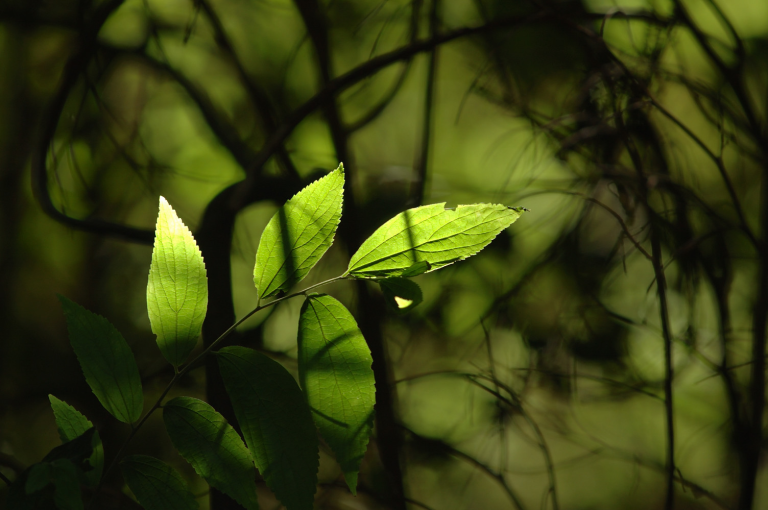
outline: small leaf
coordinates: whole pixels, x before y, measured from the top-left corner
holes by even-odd
[[[420,287],[412,281],[406,278],[395,277],[377,281],[380,285],[386,301],[390,307],[399,313],[404,313],[412,309],[422,302],[423,298]]]
[[[350,260],[347,274],[360,278],[384,278],[398,276],[414,276],[423,266],[416,265],[425,261],[428,265],[428,271],[432,271],[474,255],[487,245],[503,230],[519,218],[524,209],[491,204],[460,205],[454,209],[444,209],[444,202],[410,209],[397,215],[380,227],[362,245]]]
[[[143,396],[139,372],[133,355],[128,345],[120,333],[107,319],[89,311],[59,294],[67,323],[70,341],[88,383],[96,397],[109,413],[122,422],[129,423],[135,422],[140,417],[143,407]]]
[[[258,503],[256,495],[255,472],[251,456],[237,432],[229,425],[223,417],[208,404],[200,400],[189,397],[176,397],[163,406],[163,416],[166,428],[173,444],[179,452],[208,483],[231,497],[248,510],[258,510]]]
[[[93,427],[92,423],[83,415],[71,406],[65,402],[50,394],[49,399],[53,410],[61,441],[65,443],[72,441],[79,437]],[[104,462],[104,455],[103,446],[97,431],[94,431],[92,443],[93,451],[88,461],[92,469],[84,472],[83,483],[91,487],[96,487],[102,475]]]
[[[367,446],[372,429],[375,398],[375,384],[370,350],[351,313],[338,301],[330,296],[322,294],[311,294],[304,303],[300,314],[298,340],[300,381],[313,412],[312,416],[321,434],[333,451],[341,467],[350,490],[355,494],[359,468]]]
[[[430,270],[431,266],[429,262],[423,260],[413,264],[408,268],[404,270],[401,276],[407,278],[417,276],[426,272]]]
[[[77,467],[70,461],[66,459],[58,459],[51,462],[51,478],[54,485],[54,500],[56,507],[60,510],[84,510]]]
[[[147,290],[147,300],[151,329],[157,336],[157,343],[165,359],[174,366],[178,366],[186,360],[198,341],[207,310],[208,294],[206,270],[202,255],[190,231],[179,218],[173,208],[161,196]]]
[[[269,487],[288,510],[309,510],[313,508],[313,498],[316,488],[319,457],[318,452],[317,433],[305,398],[295,381],[282,365],[257,351],[239,346],[222,348],[217,354],[220,370],[228,393],[232,401],[236,416],[255,463]]]
[[[121,461],[120,465],[125,481],[141,505],[147,510],[195,510],[200,507],[184,481],[174,468],[151,456],[141,455],[132,455]]]
[[[333,243],[333,239],[341,216],[344,181],[344,169],[341,163],[336,170],[309,185],[286,202],[274,215],[262,233],[257,252],[254,273],[254,283],[262,299],[288,290],[304,278]]]

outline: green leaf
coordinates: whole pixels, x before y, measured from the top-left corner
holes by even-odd
[[[525,209],[492,204],[461,205],[454,209],[444,209],[444,202],[410,209],[397,215],[380,227],[362,245],[350,260],[347,274],[360,278],[384,278],[398,276],[413,276],[424,267],[415,264],[428,262],[428,270],[432,271],[474,255],[485,247],[504,229],[517,220]]]
[[[51,482],[51,464],[47,462],[41,462],[30,467],[26,480],[25,487],[25,493],[29,495],[39,491],[46,487]]]
[[[79,478],[79,472],[77,468],[72,462],[67,459],[58,459],[51,462],[51,477],[54,487],[54,500],[56,507],[60,510],[83,510],[83,506]]]
[[[254,273],[254,282],[261,298],[270,297],[282,291],[286,291],[305,277],[332,244],[341,215],[344,181],[344,169],[341,163],[336,170],[309,185],[289,200],[277,211],[263,231],[257,251]]]
[[[133,355],[128,345],[120,333],[107,319],[89,311],[59,294],[66,319],[71,344],[83,371],[87,382],[98,399],[108,412],[121,421],[127,423],[135,422],[140,417],[143,407],[143,396],[139,372]]]
[[[409,311],[422,302],[423,296],[420,287],[412,281],[406,278],[395,277],[377,281],[380,285],[386,301],[390,307],[399,313],[404,313]]]
[[[61,441],[64,443],[75,440],[93,427],[92,423],[83,415],[71,406],[65,402],[50,394],[49,399],[53,410]],[[97,431],[94,431],[92,443],[93,451],[88,461],[92,469],[84,473],[82,482],[91,487],[96,487],[102,475],[104,462],[104,455],[103,446]]]
[[[179,218],[173,208],[161,196],[147,290],[147,300],[151,329],[157,336],[157,343],[165,359],[174,366],[178,366],[186,360],[198,341],[207,310],[208,294],[206,270],[202,255],[190,231]]]
[[[121,461],[120,465],[125,481],[141,505],[147,510],[196,510],[199,505],[181,477],[172,467],[153,457],[144,455],[132,455]]]
[[[255,480],[255,472],[251,456],[237,432],[228,424],[224,418],[207,403],[191,397],[176,397],[163,406],[163,416],[167,431],[176,449],[208,483],[231,497],[248,510],[258,510]]]
[[[407,278],[417,276],[426,272],[430,270],[431,266],[428,262],[424,261],[420,261],[415,263],[403,271],[401,276]]]
[[[304,303],[300,314],[298,340],[300,380],[313,414],[313,418],[321,434],[333,451],[341,467],[350,490],[355,494],[359,468],[367,446],[373,423],[373,409],[375,402],[375,385],[371,354],[366,342],[351,313],[338,301],[330,296],[322,294],[311,294]]]
[[[288,510],[308,510],[313,508],[313,497],[316,489],[317,473],[319,463],[317,433],[305,398],[292,376],[279,363],[264,355],[248,348],[233,346],[221,349],[217,354],[220,369],[238,421],[255,463],[269,487]]]

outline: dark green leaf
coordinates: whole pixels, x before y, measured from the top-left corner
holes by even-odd
[[[228,495],[249,510],[258,510],[258,503],[256,495],[255,472],[251,456],[237,432],[227,423],[225,419],[208,404],[200,400],[189,397],[176,397],[163,406],[163,416],[167,431],[176,449],[209,484]]]
[[[333,239],[341,216],[344,182],[344,170],[341,164],[336,170],[309,185],[285,203],[273,216],[263,232],[258,247],[254,272],[254,282],[261,298],[270,297],[282,291],[286,291],[304,278],[333,243]]]
[[[386,301],[389,306],[397,312],[402,313],[409,311],[422,302],[423,298],[420,287],[412,281],[406,278],[395,277],[377,281],[380,285]]]
[[[430,270],[432,266],[427,262],[422,260],[413,264],[408,268],[404,270],[401,276],[405,278],[408,278],[420,275]]]
[[[83,415],[65,402],[52,395],[48,396],[53,410],[61,441],[64,443],[75,440],[93,427],[92,423]],[[92,469],[85,471],[83,478],[83,483],[91,487],[97,486],[103,470],[104,458],[103,446],[97,431],[94,431],[93,435],[92,444],[93,452],[88,460]]]
[[[375,402],[375,384],[370,350],[352,315],[340,302],[330,296],[322,294],[312,294],[306,300],[301,310],[298,338],[300,380],[313,414],[313,418],[323,437],[334,452],[350,489],[355,494],[359,468],[367,446],[373,423],[373,410]]]
[[[54,487],[54,500],[56,507],[60,510],[83,510],[83,506],[79,478],[79,472],[76,466],[70,461],[66,459],[58,459],[51,462],[51,477]]]
[[[51,464],[47,462],[41,462],[31,466],[27,475],[25,486],[25,491],[28,495],[39,491],[46,487],[51,482]]]
[[[234,346],[222,349],[217,353],[220,369],[239,424],[257,467],[269,487],[288,510],[310,510],[313,506],[313,497],[316,487],[318,464],[318,452],[317,433],[305,398],[292,376],[279,363],[260,353],[243,347]]]
[[[197,343],[207,311],[208,295],[206,270],[202,255],[190,231],[179,218],[173,208],[161,196],[147,290],[148,311],[152,330],[157,336],[157,343],[165,359],[176,367],[184,362]]]
[[[350,260],[347,274],[360,278],[383,278],[399,276],[413,276],[425,267],[419,263],[428,263],[428,271],[432,271],[474,255],[485,247],[503,230],[519,218],[524,209],[491,204],[461,205],[454,209],[444,209],[444,202],[410,209],[397,215],[379,228],[362,245]]]
[[[122,460],[120,464],[125,481],[141,505],[147,510],[196,510],[199,505],[181,477],[172,467],[157,459],[146,455],[132,455]]]
[[[98,399],[108,412],[121,421],[128,423],[135,422],[140,417],[143,406],[143,396],[139,372],[133,355],[127,343],[117,329],[106,319],[59,295],[67,322],[70,341],[85,376],[87,382]]]

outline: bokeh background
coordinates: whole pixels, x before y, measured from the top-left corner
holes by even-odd
[[[531,509],[768,508],[768,470],[763,466],[766,320],[768,309],[768,2],[758,0],[0,0],[0,471],[10,479],[59,443],[47,395],[51,393],[77,407],[98,426],[109,462],[130,430],[110,417],[91,394],[69,346],[57,292],[107,317],[121,330],[138,359],[149,403],[171,378],[150,331],[144,298],[159,194],[165,196],[195,233],[208,265],[212,296],[203,340],[211,338],[256,305],[252,274],[258,238],[276,207],[307,183],[344,162],[349,180],[338,242],[304,282],[308,284],[340,274],[361,240],[392,215],[419,204],[493,202],[531,209],[478,256],[417,279],[426,299],[407,316],[385,309],[377,286],[342,281],[326,289],[353,310],[373,350],[378,390],[376,433],[365,458],[358,497],[350,496],[328,449],[322,449],[317,508]],[[295,372],[298,299],[258,314],[244,324],[234,342],[263,350]],[[230,509],[175,453],[156,415],[128,449],[161,457],[183,473],[203,508]],[[226,415],[229,411],[214,369],[197,369],[170,393],[206,397]],[[107,482],[107,508],[136,508],[117,472]],[[261,483],[263,509],[280,506]]]

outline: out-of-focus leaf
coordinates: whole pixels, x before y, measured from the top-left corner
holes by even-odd
[[[143,395],[140,376],[134,357],[128,345],[120,333],[107,319],[89,311],[59,294],[67,323],[70,341],[88,383],[96,397],[109,413],[122,422],[129,423],[135,422],[140,417],[143,406]]]
[[[51,464],[47,462],[41,462],[30,467],[26,478],[25,489],[26,494],[32,494],[41,490],[49,484],[51,480]]]
[[[422,302],[423,296],[420,287],[414,282],[406,278],[395,277],[377,281],[380,285],[386,301],[390,307],[399,313],[403,313],[409,311]]]
[[[208,483],[231,497],[248,510],[258,510],[258,503],[256,495],[255,472],[251,456],[237,432],[228,424],[224,418],[207,403],[191,397],[178,397],[171,400],[163,406],[163,416],[166,428],[173,444],[179,452]]]
[[[65,402],[50,394],[49,399],[54,413],[55,419],[61,440],[64,443],[74,440],[93,427],[92,423],[81,413]],[[93,452],[88,460],[92,469],[84,472],[82,482],[91,487],[96,487],[101,477],[103,471],[104,457],[103,446],[97,431],[94,431],[92,442]]]
[[[262,233],[257,252],[254,273],[254,282],[261,298],[270,297],[281,291],[286,291],[305,277],[332,244],[341,215],[344,181],[344,169],[341,163],[337,169],[306,187],[285,203],[274,215]]]
[[[157,343],[165,359],[176,367],[184,362],[197,343],[207,311],[208,295],[206,270],[202,255],[190,231],[179,218],[173,208],[161,196],[147,290],[147,300],[151,329],[157,336]]]
[[[461,205],[453,209],[445,209],[444,202],[410,209],[397,215],[376,230],[362,245],[350,260],[347,273],[351,276],[361,278],[383,278],[407,275],[412,276],[415,269],[423,269],[415,264],[425,262],[429,264],[428,271],[432,271],[474,255],[485,247],[504,229],[518,219],[525,209],[492,204]]]
[[[132,455],[122,460],[120,464],[125,481],[141,505],[147,510],[195,510],[200,507],[184,481],[175,469],[156,458],[144,455]]]
[[[257,467],[269,487],[288,510],[310,510],[313,506],[313,498],[316,488],[319,457],[318,452],[317,433],[305,398],[292,376],[277,362],[254,350],[237,346],[222,348],[217,354],[220,369],[239,424]]]
[[[365,340],[352,315],[339,301],[325,294],[312,294],[304,301],[299,322],[298,339],[300,380],[310,406],[314,420],[323,437],[334,452],[350,489],[355,494],[359,467],[367,447],[373,424],[373,410],[375,402],[375,383],[372,368],[372,356]]]

